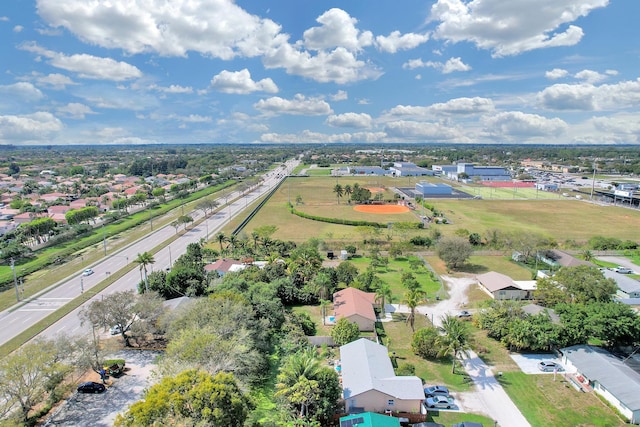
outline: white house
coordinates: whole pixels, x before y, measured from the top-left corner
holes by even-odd
[[[563,362],[568,369],[573,368],[587,381],[594,391],[604,398],[622,414],[630,420],[632,424],[640,424],[640,374],[607,351],[598,347],[586,345],[576,345],[561,349]]]

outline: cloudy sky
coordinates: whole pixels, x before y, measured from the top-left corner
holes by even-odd
[[[20,145],[47,144],[123,144],[237,142],[372,142],[607,144],[640,144],[640,0],[350,0],[2,0],[0,6],[0,143]]]

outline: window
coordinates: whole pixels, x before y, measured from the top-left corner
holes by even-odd
[[[388,406],[394,406],[394,400],[388,400]]]

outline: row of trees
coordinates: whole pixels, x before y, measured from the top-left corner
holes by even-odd
[[[341,197],[347,196],[349,202],[353,201],[357,203],[362,203],[366,202],[370,200],[372,195],[370,190],[360,186],[357,182],[352,186],[348,184],[343,186],[337,182],[332,191],[336,194],[337,201],[339,205]]]

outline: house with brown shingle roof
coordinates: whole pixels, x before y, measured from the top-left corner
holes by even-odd
[[[533,290],[535,290],[535,286],[529,283],[530,281],[523,281],[521,285],[520,285],[508,276],[497,272],[492,271],[476,276],[479,287],[493,298],[497,300],[517,300],[530,299]]]
[[[237,271],[245,267],[242,261],[231,259],[222,258],[217,260],[213,263],[205,265],[204,270],[208,272],[214,271],[218,273],[220,277],[231,271]]]
[[[349,287],[333,294],[334,315],[336,321],[345,318],[358,325],[360,331],[373,331],[375,328],[376,317],[374,309],[375,299],[375,294],[362,291],[358,289]]]

